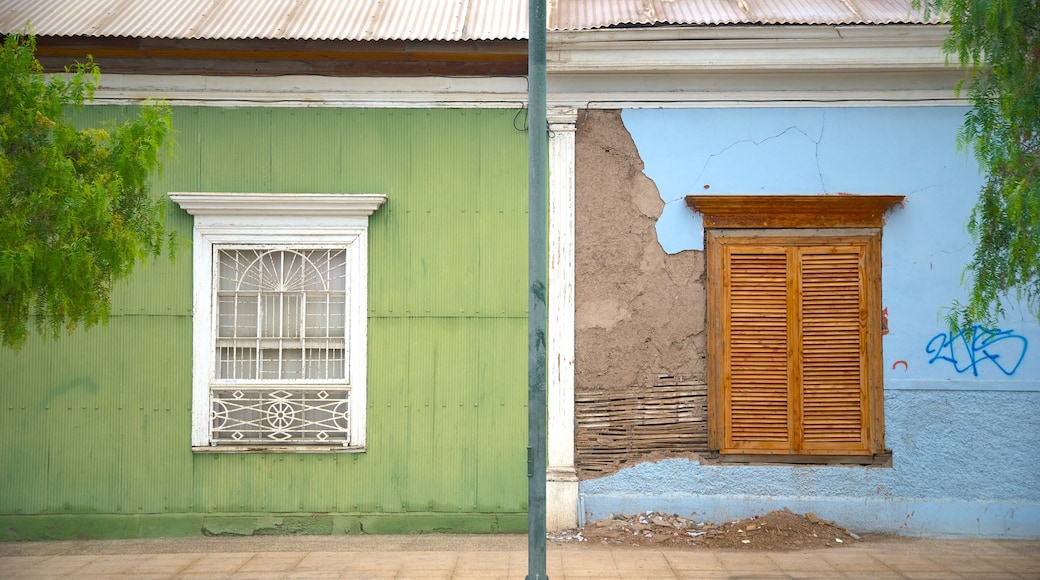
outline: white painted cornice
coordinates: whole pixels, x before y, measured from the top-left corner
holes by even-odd
[[[372,214],[386,201],[387,197],[381,194],[304,194],[217,193],[193,192],[189,193],[169,193],[170,198],[183,209],[193,216],[207,216],[306,217],[366,217]]]
[[[517,108],[528,99],[525,78],[413,77],[329,77],[313,75],[293,75],[273,77],[178,75],[104,74],[94,98],[97,103],[138,103],[150,98],[160,99],[175,105],[252,106],[324,106],[394,108],[439,108],[458,107]]]
[[[941,46],[949,31],[949,27],[933,25],[893,25],[889,26],[861,26],[691,27],[595,30],[549,34],[547,38],[547,73],[586,73],[619,72],[662,73],[712,71],[854,70],[903,70],[942,69],[947,62]]]
[[[762,26],[638,28],[549,33],[547,41],[547,75],[550,105],[590,108],[761,106],[903,106],[911,104],[962,104],[954,89],[967,72],[949,64],[941,46],[950,28],[937,25],[890,25],[886,26]]]

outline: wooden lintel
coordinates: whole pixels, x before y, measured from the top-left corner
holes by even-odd
[[[901,204],[905,198],[900,195],[860,195],[839,194],[835,195],[688,195],[685,200],[690,208],[702,214],[704,227],[709,229],[746,228],[758,229],[773,228],[831,228],[882,227],[886,213],[897,204]]]

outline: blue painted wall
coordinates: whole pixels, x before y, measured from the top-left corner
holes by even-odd
[[[894,452],[892,468],[797,466],[706,466],[683,458],[642,464],[607,477],[580,483],[586,519],[655,508],[720,521],[786,507],[796,511],[811,511],[857,530],[925,535],[1040,537],[1040,325],[1025,312],[1013,308],[996,328],[977,334],[973,343],[949,334],[942,320],[942,308],[966,297],[959,278],[972,253],[965,225],[982,180],[975,159],[955,149],[955,135],[966,109],[955,107],[895,107],[887,108],[806,108],[627,110],[621,115],[645,164],[645,174],[655,182],[666,205],[657,225],[658,239],[668,254],[703,249],[701,220],[684,205],[688,194],[900,194],[907,202],[890,215],[883,233],[883,301],[890,331],[884,338],[886,445]]]

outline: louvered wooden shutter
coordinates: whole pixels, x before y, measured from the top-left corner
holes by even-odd
[[[720,452],[737,453],[861,455],[872,452],[869,340],[870,276],[866,252],[870,244],[843,244],[797,241],[773,244],[736,243],[734,239],[711,248],[720,258],[711,271],[723,281],[714,292],[720,323],[708,328],[716,336],[714,349],[722,372],[712,373],[721,391],[715,396],[714,412],[724,413],[723,425],[715,427],[716,437],[721,436]]]
[[[843,246],[826,248],[799,248],[800,323],[801,403],[801,453],[864,453],[868,450],[866,413],[868,406],[866,368],[867,321],[863,247]]]
[[[788,308],[788,255],[782,248],[756,247],[742,247],[729,254],[725,276],[728,280],[725,293],[727,316],[723,324],[726,347],[724,390],[727,403],[728,446],[734,449],[785,450],[791,447],[789,375]]]

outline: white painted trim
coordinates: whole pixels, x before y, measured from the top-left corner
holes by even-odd
[[[948,66],[941,46],[950,28],[936,25],[891,25],[883,26],[773,26],[637,28],[548,33],[547,68],[550,104],[583,108],[821,106],[891,106],[964,104],[955,96],[955,86],[967,73],[956,66]]]
[[[677,27],[594,30],[547,34],[547,73],[561,72],[636,71],[647,73],[725,69],[762,72],[775,69],[837,69],[848,70],[898,68],[941,68],[947,62],[941,46],[949,32],[949,27],[933,25],[845,26],[818,26]]]
[[[949,25],[931,24],[891,24],[887,25],[857,24],[836,25],[832,24],[799,24],[767,25],[750,24],[746,25],[706,26],[693,25],[619,28],[604,28],[570,31],[547,31],[547,48],[565,44],[588,42],[644,41],[650,42],[676,40],[718,41],[737,40],[801,40],[805,41],[839,39],[856,40],[862,42],[888,42],[899,41],[913,43],[942,41],[950,31]]]
[[[734,91],[685,91],[681,89],[671,92],[638,91],[627,86],[616,93],[584,83],[581,89],[558,93],[550,104],[581,109],[630,109],[653,108],[657,109],[690,108],[774,108],[861,107],[968,106],[968,100],[954,96],[954,89],[908,90],[878,84],[876,89],[839,91],[805,89],[793,91],[780,88],[770,89],[763,87],[748,92]],[[621,83],[628,81],[638,85],[639,79],[625,79],[618,77],[615,81]],[[705,83],[711,83],[710,79],[704,78]]]
[[[194,216],[238,216],[249,217],[270,216],[296,218],[307,217],[326,217],[331,215],[347,217],[367,217],[376,211],[387,199],[383,194],[315,194],[311,193],[289,194],[285,193],[271,194],[241,193],[188,193],[170,192],[169,197],[183,209]]]
[[[520,108],[527,100],[526,79],[511,77],[480,78],[456,77],[331,77],[312,75],[292,75],[268,77],[182,75],[103,74],[94,101],[99,104],[139,103],[151,98],[161,99],[174,105],[302,107],[326,106],[364,108]]]
[[[549,250],[548,317],[548,455],[547,478],[547,528],[564,529],[577,527],[577,478],[574,463],[574,349],[575,275],[574,249],[575,239],[575,125],[577,112],[574,108],[552,109],[547,115],[550,129],[549,152]]]
[[[193,334],[192,447],[210,449],[210,387],[214,378],[213,344],[214,272],[213,252],[215,245],[252,244],[268,247],[346,247],[350,272],[349,281],[350,319],[348,331],[350,355],[348,383],[351,389],[351,446],[341,450],[362,451],[366,444],[367,375],[367,241],[368,217],[385,202],[387,196],[372,194],[239,194],[217,193],[170,193],[170,198],[194,217],[193,240]]]

